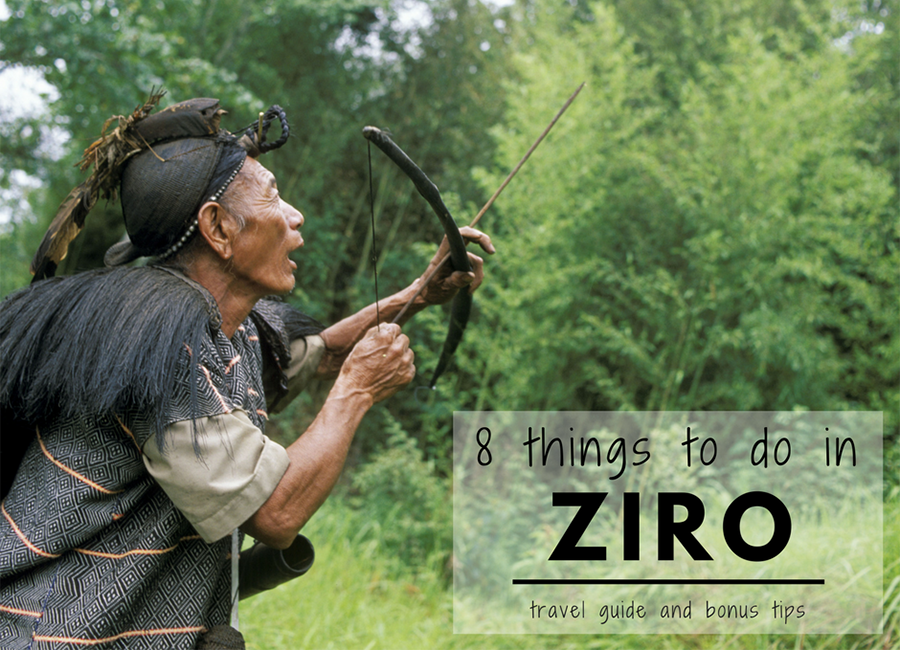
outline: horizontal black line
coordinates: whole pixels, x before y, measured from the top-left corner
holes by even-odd
[[[825,585],[825,579],[512,579],[512,585]]]

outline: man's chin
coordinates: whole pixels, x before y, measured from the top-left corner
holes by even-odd
[[[281,286],[276,288],[271,286],[266,295],[284,296],[292,292],[296,285],[296,281],[292,276],[292,281]]]

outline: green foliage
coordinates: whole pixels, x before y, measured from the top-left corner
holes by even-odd
[[[43,228],[28,219],[15,221],[0,228],[0,259],[3,263],[0,267],[0,295],[5,296],[26,285],[31,279],[28,269],[37,243],[43,235]]]
[[[368,525],[340,499],[331,498],[304,530],[316,548],[316,562],[308,574],[278,588],[241,602],[240,609],[241,630],[249,648],[263,650],[306,648],[320,650],[328,648],[437,648],[448,642],[448,622],[449,604],[440,574],[430,567],[423,567],[416,577],[396,574],[396,559],[391,551],[383,547]],[[394,521],[385,521],[384,525],[395,525]]]
[[[773,54],[787,58],[829,49],[831,40],[839,35],[840,24],[832,19],[832,3],[818,1],[799,3],[788,0],[739,0],[735,2],[701,2],[694,0],[677,0],[673,2],[659,2],[655,0],[641,0],[637,2],[612,2],[623,27],[633,37],[636,51],[644,55],[654,68],[658,93],[664,103],[678,109],[683,99],[683,92],[691,81],[703,75],[704,66],[717,66],[730,60],[730,40],[738,33],[752,33],[760,46]]]
[[[390,420],[387,432],[387,447],[375,455],[352,476],[353,506],[382,549],[395,561],[395,570],[406,571],[417,567],[432,566],[448,568],[449,552],[453,531],[451,495],[448,480],[436,477],[433,463],[423,460],[423,453],[403,431],[398,422]]]
[[[602,410],[630,409],[777,410],[884,409],[887,432],[895,434],[898,424],[898,204],[891,171],[859,154],[855,134],[867,118],[868,93],[857,93],[848,54],[826,44],[777,48],[747,20],[722,20],[703,29],[719,37],[712,60],[695,59],[679,84],[677,105],[658,88],[659,64],[642,34],[634,40],[623,26],[632,24],[603,4],[594,4],[589,19],[555,9],[531,17],[517,62],[522,83],[509,93],[505,123],[493,131],[503,161],[512,162],[566,94],[580,79],[589,82],[585,91],[520,177],[515,191],[498,205],[499,239],[513,253],[493,263],[494,282],[482,295],[483,318],[473,339],[478,360],[464,363],[475,384],[488,367],[491,377],[480,399],[487,408]],[[805,19],[777,27],[788,35],[806,25]],[[498,183],[498,174],[483,174],[486,188]],[[687,35],[698,25],[688,20]]]
[[[300,141],[291,154],[269,161],[281,178],[283,191],[293,187],[300,176],[305,177],[304,193],[322,194],[323,177],[308,172],[318,164],[304,155],[307,145],[317,151],[319,164],[340,153],[349,125],[340,107],[348,102],[348,96],[365,90],[342,64],[343,54],[332,45],[346,27],[349,47],[361,37],[374,19],[373,4],[343,0],[327,3],[288,2],[244,3],[228,0],[202,4],[186,0],[168,0],[156,3],[74,2],[8,3],[12,15],[5,25],[2,54],[5,60],[39,69],[60,94],[50,107],[52,115],[62,117],[73,138],[68,144],[64,162],[77,160],[80,152],[98,133],[108,115],[125,113],[145,98],[151,87],[166,87],[168,103],[198,96],[219,97],[231,114],[224,123],[232,130],[247,124],[270,103],[282,103],[295,125],[295,139]],[[91,212],[86,231],[70,252],[68,271],[101,265],[103,252],[123,231],[117,206]],[[46,161],[34,166],[50,184],[50,197],[35,210],[48,222],[54,208],[78,179],[73,173],[59,173],[67,166]],[[318,129],[302,128],[310,114],[315,116]],[[19,149],[15,133],[9,133],[13,152]],[[330,129],[337,123],[342,123],[335,139]]]

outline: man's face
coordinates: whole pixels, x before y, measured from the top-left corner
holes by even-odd
[[[239,175],[226,192],[226,210],[244,217],[245,226],[234,239],[231,271],[235,279],[242,280],[248,292],[260,296],[287,293],[293,289],[295,282],[293,272],[297,267],[288,255],[303,245],[303,239],[298,230],[304,221],[302,214],[280,198],[274,175],[254,159],[248,157]]]

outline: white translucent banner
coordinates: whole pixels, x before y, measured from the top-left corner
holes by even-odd
[[[454,418],[454,633],[567,633],[606,634],[697,633],[870,634],[882,631],[882,414],[869,412],[701,412],[627,413],[553,412],[458,412]]]

